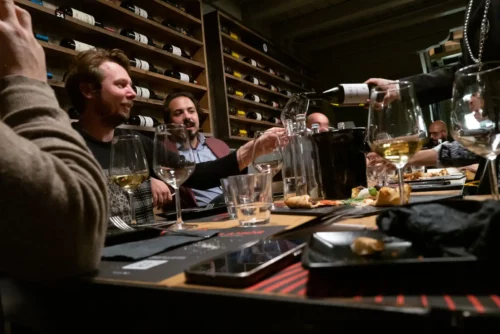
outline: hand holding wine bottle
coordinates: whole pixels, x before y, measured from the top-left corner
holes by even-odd
[[[398,98],[397,91],[398,93],[397,86],[397,81],[380,78],[371,78],[364,82],[372,87],[378,86],[382,86],[391,87],[386,96],[384,96],[382,101],[378,101],[384,105],[387,105]],[[365,108],[369,109],[370,100],[370,96],[366,101]],[[376,106],[376,110],[381,110],[382,107],[380,103]]]
[[[30,14],[25,10],[20,8],[14,4],[13,0],[7,0],[5,1],[0,1],[0,44],[2,47],[0,54],[0,77],[11,75],[17,75],[35,79],[45,82],[47,81],[46,71],[45,54],[43,49],[36,39],[33,33]]]

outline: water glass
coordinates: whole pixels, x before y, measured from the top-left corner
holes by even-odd
[[[272,196],[272,175],[267,173],[265,174],[248,174],[232,176],[228,177],[229,188],[236,211],[236,215],[239,222],[240,226],[254,226],[269,223],[271,214]]]
[[[224,179],[220,179],[221,187],[223,192],[224,198],[227,208],[228,213],[231,219],[236,219],[236,209],[234,205],[230,191],[228,179],[226,178]]]

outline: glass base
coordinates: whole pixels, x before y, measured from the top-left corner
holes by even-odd
[[[188,224],[184,223],[182,224],[175,224],[167,229],[170,231],[182,231],[195,229],[199,226],[194,224]]]

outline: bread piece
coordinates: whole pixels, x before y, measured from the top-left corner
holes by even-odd
[[[382,187],[378,192],[377,197],[374,204],[376,206],[396,206],[400,205],[400,199],[399,188],[395,189],[390,187]],[[404,204],[408,204],[410,196],[411,190],[411,185],[404,183]]]
[[[384,250],[385,245],[383,241],[372,238],[366,237],[357,237],[351,245],[351,249],[355,254],[363,256],[371,255],[375,253],[380,252]]]
[[[286,199],[284,203],[290,208],[314,208],[320,205],[321,204],[317,203],[313,204],[310,200],[310,196],[308,195],[303,195],[301,196],[293,196]]]

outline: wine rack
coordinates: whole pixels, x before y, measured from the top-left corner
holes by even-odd
[[[217,137],[230,141],[244,141],[251,140],[252,134],[257,131],[280,125],[266,120],[279,119],[281,111],[292,93],[310,91],[314,89],[315,79],[302,61],[277,48],[274,44],[227,14],[219,11],[214,11],[204,16],[205,33],[208,65],[211,70],[210,90],[212,91],[212,109],[216,114]],[[247,94],[257,95],[259,102],[246,98]],[[251,119],[246,117],[259,113],[259,119]],[[247,81],[247,76],[254,77],[255,81]],[[269,100],[277,103],[278,107],[270,105]],[[238,135],[239,129],[243,129],[244,136]],[[238,113],[234,114],[236,108]]]
[[[206,60],[205,40],[202,1],[184,0],[148,0],[126,1],[147,11],[147,17],[135,13],[121,6],[122,2],[115,0],[88,0],[80,2],[65,0],[40,1],[36,0],[15,0],[16,4],[29,11],[32,18],[34,33],[43,36],[37,39],[46,52],[47,71],[51,73],[49,83],[53,88],[62,107],[67,110],[71,107],[64,88],[64,75],[72,59],[79,51],[61,45],[62,39],[70,39],[104,49],[120,48],[131,59],[138,58],[154,65],[158,73],[131,65],[130,72],[134,85],[146,88],[155,93],[159,99],[136,97],[131,115],[141,115],[156,118],[161,124],[163,120],[163,100],[171,93],[181,91],[191,92],[200,102],[201,110],[199,110],[201,131],[206,135],[213,136],[214,118],[210,109],[210,97],[208,68]],[[103,25],[97,26],[67,15],[61,9],[64,5],[91,15]],[[154,46],[120,34],[123,29],[130,29],[148,37]],[[195,84],[163,74],[169,69],[186,74],[196,81]],[[164,50],[163,45],[173,44],[187,54],[189,58]],[[119,127],[141,131],[151,134],[155,128],[127,125],[123,125]]]

